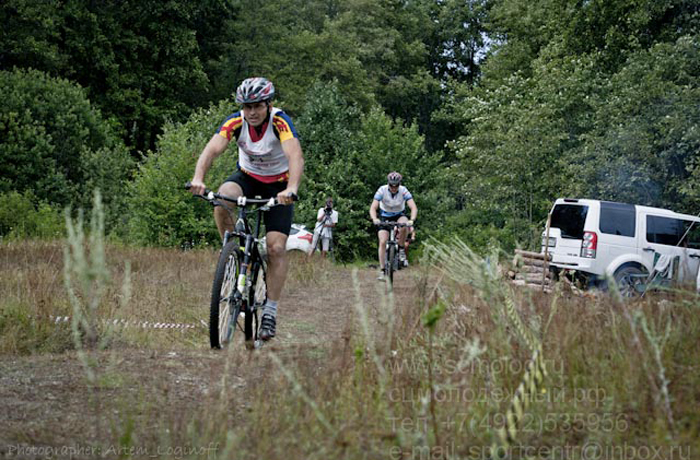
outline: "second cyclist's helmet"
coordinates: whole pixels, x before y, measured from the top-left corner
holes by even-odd
[[[274,97],[275,91],[274,85],[268,79],[261,77],[252,77],[244,80],[237,89],[236,94],[236,102],[242,104],[247,104],[259,102],[268,101]]]
[[[387,177],[389,186],[390,185],[398,185],[401,183],[402,179],[402,175],[399,173],[395,171],[389,173]]]

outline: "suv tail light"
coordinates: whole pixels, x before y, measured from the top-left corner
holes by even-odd
[[[596,258],[597,242],[597,234],[594,232],[584,232],[581,248],[581,257],[586,258]]]

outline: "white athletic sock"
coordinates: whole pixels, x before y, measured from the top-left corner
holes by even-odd
[[[273,301],[269,299],[267,299],[265,304],[263,308],[263,315],[269,314],[271,316],[276,318],[277,311],[278,301]]]

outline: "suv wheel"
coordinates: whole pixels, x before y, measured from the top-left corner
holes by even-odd
[[[644,291],[646,281],[644,277],[638,275],[645,275],[646,272],[635,266],[624,266],[615,273],[614,278],[622,297],[630,298],[640,296]]]

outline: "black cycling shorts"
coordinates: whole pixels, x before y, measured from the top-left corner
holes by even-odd
[[[278,193],[287,188],[287,182],[263,183],[240,170],[238,170],[223,182],[233,182],[239,185],[243,191],[243,195],[249,198],[254,198],[258,197],[264,199],[276,197]],[[294,204],[290,205],[283,205],[271,207],[269,211],[264,213],[264,221],[267,232],[274,231],[289,235],[293,219],[294,209]]]
[[[397,215],[391,216],[381,216],[379,217],[382,223],[383,222],[397,222],[400,218],[406,216],[404,215],[406,214],[402,213]]]
[[[381,216],[380,214],[379,218],[381,222],[398,222],[399,218],[403,217],[406,215],[403,213],[400,214],[392,216]],[[384,228],[379,228],[378,231],[388,231],[388,229]]]

